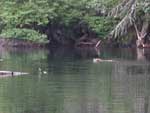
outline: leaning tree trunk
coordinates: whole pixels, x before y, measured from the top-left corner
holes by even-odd
[[[148,47],[146,43],[146,38],[150,31],[149,32],[150,23],[149,19],[145,19],[141,20],[140,25],[139,25],[138,24],[139,21],[139,17],[138,12],[140,10],[137,10],[139,6],[143,8],[144,7],[148,5],[149,8],[150,4],[148,0],[148,3],[147,0],[125,0],[117,6],[111,10],[108,16],[112,16],[114,17],[121,18],[121,20],[114,29],[110,32],[109,37],[110,38],[117,39],[121,38],[126,35],[128,34],[129,30],[131,27],[135,28],[136,33],[137,37],[137,42],[136,40],[137,47]],[[149,17],[149,14],[147,13],[143,14],[145,15],[141,15],[145,18]],[[140,28],[139,30],[139,26],[141,26]],[[138,27],[137,28],[137,24],[138,26]]]
[[[136,40],[137,47],[143,47],[141,48],[150,47],[149,43],[148,45],[146,41],[146,36],[148,35],[149,29],[149,23],[146,21],[145,23],[144,21],[141,31],[139,30],[138,29],[136,24],[134,24],[134,25],[136,32],[137,38],[137,42]]]

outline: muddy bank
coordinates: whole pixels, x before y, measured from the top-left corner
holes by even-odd
[[[31,48],[42,47],[46,47],[46,44],[35,43],[35,42],[30,41],[21,39],[17,39],[11,38],[12,39],[6,38],[0,38],[0,47],[7,47],[5,48],[10,47],[15,47],[19,48],[22,47],[26,47],[30,48],[31,46]]]

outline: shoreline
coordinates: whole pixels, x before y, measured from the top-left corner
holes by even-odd
[[[48,45],[47,44],[39,43],[27,40],[23,39],[9,38],[0,38],[0,48],[3,48],[1,47],[6,48],[44,48]]]
[[[0,36],[0,48],[49,48],[54,46],[55,47],[67,47],[82,48],[94,48],[99,49],[104,47],[109,48],[140,48],[138,47],[134,44],[121,44],[112,42],[108,42],[103,40],[93,39],[91,39],[86,42],[79,41],[78,43],[78,41],[72,45],[73,44],[63,44],[65,45],[61,44],[45,43],[40,43],[24,39],[10,38],[1,38]],[[99,41],[102,42],[97,45],[97,42]],[[146,48],[150,48],[150,47],[145,47]],[[144,49],[144,47],[142,48],[140,49]]]

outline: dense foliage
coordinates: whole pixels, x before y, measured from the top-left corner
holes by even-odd
[[[25,29],[10,28],[12,29],[7,29],[2,31],[1,36],[5,38],[10,37],[8,38],[13,38],[20,39],[29,40],[34,42],[43,43],[48,43],[47,36],[43,34],[41,34],[35,31],[36,30],[28,29],[23,28]]]
[[[84,20],[84,22],[88,23],[90,27],[102,37],[111,29],[113,24],[110,20],[100,16],[107,14],[106,13],[110,8],[114,6],[119,0],[106,0],[108,1],[100,0],[10,0],[1,0],[0,3],[1,10],[0,11],[0,19],[1,19],[0,23],[1,29],[5,29],[6,30],[1,30],[3,35],[1,36],[22,38],[22,34],[24,38],[25,37],[28,37],[25,39],[31,39],[29,40],[36,39],[31,37],[35,37],[39,35],[38,30],[36,34],[34,30],[34,32],[33,31],[33,29],[29,30],[22,29],[22,26],[32,24],[41,25],[45,25],[45,26],[50,22],[57,22],[66,25],[66,26],[77,20]],[[41,38],[42,38],[42,36],[38,36]],[[32,36],[31,33],[32,31],[33,33],[32,32]],[[33,36],[35,34],[37,35]]]
[[[128,14],[124,11],[122,11],[123,7],[122,3],[125,1],[132,1],[130,0],[1,0],[0,3],[1,10],[0,11],[0,28],[1,36],[9,37],[22,38],[33,40],[48,42],[45,39],[45,36],[42,34],[46,32],[41,32],[40,29],[35,29],[35,26],[45,26],[46,29],[50,24],[51,23],[57,23],[66,26],[74,26],[76,25],[71,23],[77,23],[82,22],[86,23],[88,28],[92,31],[94,31],[97,35],[97,36],[102,38],[106,36],[114,27],[117,23],[117,22],[121,20],[123,16],[118,18],[114,18],[113,11],[115,14],[119,13],[124,15]],[[137,7],[138,8],[146,13],[150,12],[150,8],[149,5],[140,5]],[[117,7],[117,3],[122,5],[121,7]],[[141,1],[140,4],[144,3],[145,2]],[[114,6],[116,9],[112,10],[113,8]],[[117,12],[118,13],[115,12],[117,8]],[[30,26],[31,27],[26,27],[26,26]],[[113,16],[109,16],[112,14]],[[40,38],[44,38],[44,39],[40,39]]]

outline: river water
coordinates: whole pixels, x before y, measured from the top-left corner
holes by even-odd
[[[51,50],[15,49],[11,50],[0,49],[0,58],[4,60],[0,62],[0,70],[6,70],[24,72],[28,72],[28,75],[12,77],[0,78],[0,113],[150,113],[150,74],[149,49],[145,54],[145,50],[127,49],[109,49],[98,51],[100,50],[87,49],[83,49],[59,48],[55,48]],[[99,57],[105,59],[113,59],[115,62],[109,62],[93,63],[92,58]]]

